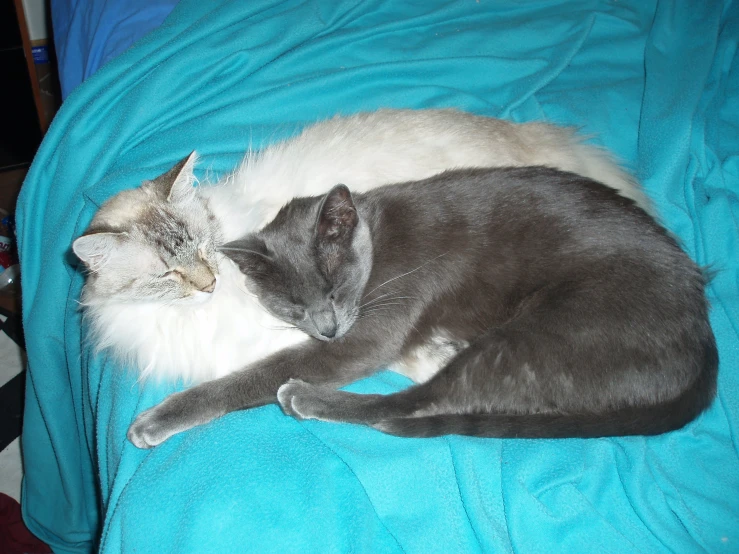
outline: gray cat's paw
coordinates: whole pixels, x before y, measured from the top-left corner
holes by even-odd
[[[224,414],[219,405],[207,392],[206,388],[202,385],[185,391],[171,395],[158,405],[138,415],[129,428],[127,435],[128,439],[136,446],[143,449],[151,448],[160,444],[174,435],[210,421]]]
[[[282,408],[285,413],[299,419],[326,419],[324,413],[328,407],[325,400],[329,397],[333,389],[312,385],[303,381],[295,379],[291,379],[280,387],[277,394],[278,400]]]
[[[277,400],[285,414],[294,417],[298,417],[292,408],[292,400],[294,393],[293,391],[297,388],[295,385],[303,382],[291,378],[288,382],[280,386],[277,392]]]
[[[139,448],[144,449],[148,449],[158,445],[175,433],[168,432],[158,416],[157,411],[158,406],[139,414],[129,428],[127,434],[129,441]]]

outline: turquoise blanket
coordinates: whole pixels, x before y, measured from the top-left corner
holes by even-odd
[[[641,0],[493,1],[183,0],[161,27],[98,72],[69,96],[56,118],[30,170],[19,201],[18,225],[23,274],[23,308],[29,367],[23,441],[25,468],[23,507],[27,525],[58,552],[469,552],[736,552],[739,548],[739,229],[739,57],[739,7],[736,3]],[[259,147],[320,118],[382,107],[455,107],[485,115],[577,125],[617,153],[640,176],[665,221],[695,259],[717,271],[709,292],[721,359],[718,399],[707,413],[681,431],[658,437],[590,440],[497,440],[456,437],[421,440],[395,438],[358,426],[295,421],[271,406],[235,414],[178,436],[151,451],[136,450],[124,437],[133,416],[172,392],[165,386],[138,386],[133,372],[87,349],[76,303],[83,281],[68,250],[104,199],[157,173],[195,148],[204,156],[200,168],[218,174],[234,166],[247,146]],[[402,377],[386,372],[355,386],[357,390],[391,391],[408,384]]]

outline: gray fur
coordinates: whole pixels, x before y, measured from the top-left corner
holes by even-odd
[[[289,203],[265,229],[223,248],[245,273],[248,285],[273,314],[319,339],[287,349],[236,373],[174,395],[138,417],[129,430],[129,439],[140,447],[155,446],[173,434],[236,410],[279,401],[286,413],[299,417],[366,424],[388,433],[414,437],[454,433],[499,437],[583,437],[660,433],[680,428],[708,407],[715,393],[718,355],[710,326],[702,272],[656,222],[630,200],[587,178],[547,168],[505,168],[453,171],[419,182],[383,187],[352,198],[345,186],[337,186],[324,198],[298,198]],[[358,395],[335,390],[435,342],[442,336],[451,360],[426,382],[392,395]]]

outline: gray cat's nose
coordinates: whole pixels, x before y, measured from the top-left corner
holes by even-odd
[[[336,325],[334,325],[330,328],[325,329],[318,331],[322,334],[321,335],[327,338],[331,338],[335,337],[336,333]]]
[[[318,333],[322,336],[329,339],[334,338],[337,332],[337,324],[334,312],[332,311],[324,311],[311,314],[310,317]]]

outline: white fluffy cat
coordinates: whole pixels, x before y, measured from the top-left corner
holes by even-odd
[[[84,236],[74,242],[74,251],[90,270],[82,298],[95,349],[110,349],[118,359],[137,368],[142,377],[195,382],[220,377],[307,337],[268,314],[245,288],[243,276],[231,262],[216,251],[216,244],[233,240],[268,223],[284,203],[292,197],[324,193],[336,183],[345,183],[358,193],[386,183],[421,179],[454,167],[545,165],[575,172],[603,182],[648,210],[647,200],[637,183],[602,150],[582,143],[572,130],[539,123],[517,124],[450,110],[381,110],[376,112],[336,118],[310,126],[296,137],[271,146],[258,154],[248,154],[239,168],[219,182],[192,187],[194,154],[155,180],[116,196],[102,206]]]

